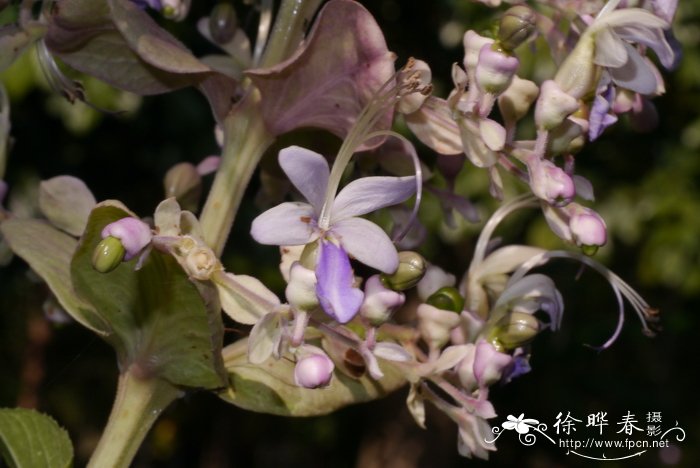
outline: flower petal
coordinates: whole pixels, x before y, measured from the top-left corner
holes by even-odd
[[[279,162],[281,167],[292,183],[313,207],[316,214],[319,214],[324,201],[325,193],[327,188],[329,175],[329,167],[327,161],[322,155],[304,148],[296,146],[291,146],[280,151],[279,156]]]
[[[354,277],[348,256],[343,249],[328,241],[321,241],[318,262],[316,269],[316,275],[318,279],[316,290],[321,306],[326,313],[340,323],[345,323],[351,320],[358,312],[363,300],[364,295],[362,291],[353,287]]]
[[[610,68],[609,71],[614,82],[621,87],[646,95],[650,95],[655,94],[658,85],[656,76],[657,75],[652,68],[653,66],[643,58],[637,50],[628,44],[624,44],[628,52],[628,61],[623,67],[617,68]]]
[[[315,223],[313,209],[308,203],[287,202],[281,204],[266,211],[253,220],[251,228],[251,235],[258,243],[269,245],[301,245],[312,241],[316,236],[314,231]]]
[[[362,263],[385,273],[392,273],[398,268],[398,255],[393,244],[385,232],[377,225],[367,220],[360,218],[349,218],[334,223],[332,229],[333,233],[339,240],[347,252]]]
[[[610,29],[604,29],[597,33],[596,40],[595,56],[594,61],[598,65],[615,68],[623,66],[627,60],[627,53],[625,49],[623,41]]]
[[[355,180],[342,189],[335,199],[331,215],[331,224],[335,224],[335,220],[340,220],[369,213],[385,207],[398,204],[406,200],[416,191],[416,179],[414,175],[405,177],[366,177]]]
[[[408,127],[419,140],[438,153],[448,155],[457,155],[463,153],[462,141],[460,131],[451,115],[451,111],[448,106],[446,101],[442,99],[430,96],[419,110],[411,114],[405,116],[405,120]]]

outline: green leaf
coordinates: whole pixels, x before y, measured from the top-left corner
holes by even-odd
[[[173,258],[158,251],[152,251],[139,271],[134,270],[137,259],[122,264],[109,273],[99,273],[92,267],[92,253],[101,239],[101,231],[107,224],[130,215],[126,210],[110,201],[97,206],[90,215],[85,233],[76,251],[71,267],[72,280],[77,293],[97,310],[105,322],[109,323],[115,334],[107,339],[116,349],[122,370],[134,366],[143,376],[158,376],[175,385],[193,387],[214,388],[223,386],[223,367],[221,356],[222,325],[220,313],[212,309],[208,311],[196,287]]]
[[[103,32],[89,36],[78,48],[68,47],[58,39],[59,34],[56,26],[52,23],[47,40],[47,46],[66,63],[75,69],[98,78],[115,87],[141,95],[147,95],[160,94],[191,85],[194,77],[187,75],[180,75],[164,72],[144,62],[136,53],[131,50],[123,37],[115,30],[107,29]]]
[[[73,448],[67,432],[63,429],[50,417],[29,409],[16,408],[14,409],[0,409],[0,444],[4,461],[11,467],[54,468],[71,466],[73,457]]]
[[[245,409],[258,412],[279,415],[302,417],[327,414],[347,405],[375,400],[388,394],[406,384],[406,379],[391,365],[381,365],[385,376],[377,382],[368,376],[356,380],[336,370],[329,386],[318,389],[305,389],[295,385],[293,376],[295,363],[288,359],[269,359],[261,364],[254,365],[248,362],[246,338],[224,348],[224,362],[229,375],[229,388],[218,395],[224,400]]]
[[[100,335],[107,335],[111,332],[109,325],[97,315],[90,305],[80,299],[76,294],[71,283],[70,264],[78,243],[74,238],[60,231],[44,221],[32,219],[11,218],[0,224],[0,230],[13,252],[26,261],[33,270],[46,281],[49,287],[56,297],[63,308],[78,322],[87,328]]]
[[[81,179],[70,176],[58,176],[41,182],[39,194],[39,206],[43,214],[50,220],[53,225],[70,234],[77,236],[81,235],[85,228],[90,211],[96,205],[96,201],[92,193]]]
[[[111,10],[114,23],[131,47],[144,61],[157,68],[174,73],[200,73],[211,72],[210,68],[200,61],[183,45],[171,35],[157,25],[151,17],[129,0],[108,0]]]

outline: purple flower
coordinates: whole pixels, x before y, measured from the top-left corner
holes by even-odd
[[[396,250],[388,236],[379,226],[358,216],[400,203],[409,198],[415,192],[415,177],[367,177],[350,182],[335,198],[328,197],[329,168],[324,156],[303,148],[292,146],[281,151],[279,157],[280,165],[293,184],[309,203],[293,202],[283,203],[261,214],[252,222],[251,235],[259,243],[269,245],[303,245],[323,237],[333,239],[341,246],[340,251],[349,254],[362,263],[386,273],[393,273],[399,264]]]
[[[316,287],[316,293],[320,303],[325,312],[340,323],[345,323],[351,320],[357,313],[363,301],[364,295],[358,288],[353,287],[354,277],[347,254],[342,248],[329,241],[321,240],[316,274],[318,281]]]

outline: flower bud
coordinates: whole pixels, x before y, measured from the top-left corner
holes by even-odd
[[[299,262],[295,262],[290,269],[290,279],[285,291],[285,295],[289,304],[297,310],[302,311],[309,311],[315,308],[319,305],[318,298],[316,294],[316,285],[317,281],[315,272],[303,266]]]
[[[294,377],[296,385],[304,388],[313,389],[326,386],[330,383],[334,369],[333,361],[322,351],[309,353],[297,361],[294,372]]]
[[[496,382],[500,379],[504,371],[512,363],[512,356],[499,351],[491,344],[484,340],[480,340],[476,345],[468,344],[471,348],[458,367],[457,372],[460,382],[467,391],[472,391],[478,388],[484,389]]]
[[[176,21],[182,21],[187,15],[189,11],[190,7],[191,0],[161,0],[162,5],[162,9],[161,11],[164,17]]]
[[[463,44],[465,49],[465,54],[463,63],[464,67],[471,79],[477,66],[482,48],[486,45],[490,45],[494,43],[493,39],[482,36],[471,30],[470,30],[465,33],[463,40]]]
[[[230,3],[220,2],[212,10],[209,17],[209,31],[212,38],[217,44],[225,44],[232,40],[238,25],[238,20],[235,9]]]
[[[152,235],[150,227],[145,223],[137,218],[129,217],[125,217],[104,227],[101,233],[102,238],[113,237],[118,239],[125,250],[124,260],[127,261],[133,258],[151,242]]]
[[[418,297],[424,302],[434,293],[444,286],[454,286],[456,282],[455,276],[446,272],[439,267],[431,264],[427,268],[426,273],[420,281],[417,286]]]
[[[380,275],[374,275],[367,280],[365,287],[365,293],[364,300],[360,309],[360,313],[362,317],[369,321],[371,325],[377,327],[388,321],[394,311],[405,303],[405,297],[403,293],[397,292],[386,287],[381,280]]]
[[[491,343],[497,350],[512,350],[530,342],[537,334],[540,330],[540,322],[530,313],[514,311],[499,321],[499,322],[489,334]]]
[[[527,41],[535,34],[537,17],[534,11],[525,5],[516,5],[505,11],[501,18],[498,33],[498,42],[504,50],[511,51]]]
[[[530,175],[530,185],[534,194],[541,199],[551,204],[559,206],[567,204],[575,195],[575,186],[572,178],[549,160],[536,159],[538,160],[528,162],[528,168]]]
[[[475,73],[477,84],[482,91],[496,95],[500,94],[508,88],[519,65],[519,60],[515,57],[495,48],[495,45],[485,44],[480,51]]]
[[[418,253],[411,251],[403,251],[398,253],[399,261],[399,265],[396,271],[392,275],[382,274],[380,279],[387,287],[396,291],[403,291],[411,288],[417,284],[423,277],[427,268],[427,264],[424,258]]]
[[[195,166],[188,162],[184,162],[175,165],[168,170],[164,178],[165,198],[175,197],[182,208],[186,210],[192,211],[196,210],[201,193],[201,177]]]
[[[568,118],[563,124],[555,128],[549,135],[547,142],[547,154],[554,156],[559,155],[574,154],[581,150],[585,143],[584,130],[582,126]]]
[[[547,130],[551,130],[561,124],[567,117],[578,109],[579,103],[577,99],[564,92],[554,80],[547,80],[541,86],[540,91],[540,95],[535,108],[535,120],[539,129]]]
[[[439,309],[458,313],[462,311],[464,306],[464,299],[456,288],[452,287],[442,287],[427,299],[426,303]]]
[[[439,349],[449,342],[451,331],[460,324],[461,319],[459,315],[451,311],[441,310],[429,304],[420,304],[417,309],[417,313],[419,320],[419,324],[418,328],[423,339],[427,342],[431,349]]]
[[[100,273],[107,273],[113,270],[119,266],[124,258],[126,251],[120,240],[116,237],[108,236],[99,242],[93,253],[92,260],[93,267]]]
[[[220,264],[214,252],[209,248],[200,245],[192,249],[187,255],[185,259],[185,268],[190,277],[200,280],[210,280],[211,274],[220,269]]]
[[[498,97],[498,106],[506,122],[516,122],[525,116],[536,99],[539,93],[539,88],[534,82],[514,76],[510,86]]]
[[[607,239],[607,230],[604,220],[594,211],[584,207],[580,207],[582,208],[572,215],[569,224],[574,241],[579,246],[584,247],[588,247],[589,254],[593,254],[598,247],[604,245]]]

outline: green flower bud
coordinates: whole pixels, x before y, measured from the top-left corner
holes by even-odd
[[[381,279],[385,286],[396,291],[403,291],[414,287],[423,277],[427,269],[427,264],[424,258],[418,253],[411,251],[403,251],[398,253],[399,259],[399,265],[396,271],[392,275],[382,274]]]
[[[101,273],[107,273],[119,266],[125,256],[126,250],[119,239],[112,236],[108,236],[101,241],[97,246],[92,257],[92,263],[94,268]]]
[[[490,334],[490,342],[497,342],[504,350],[511,350],[530,342],[537,334],[540,330],[540,322],[531,314],[523,312],[513,312],[499,321]]]
[[[445,287],[441,288],[429,297],[426,302],[431,305],[439,309],[460,313],[464,307],[464,299],[455,287]]]
[[[225,44],[231,41],[233,38],[238,25],[238,19],[235,10],[230,3],[220,2],[212,10],[209,17],[209,31],[212,38],[217,44]]]
[[[498,41],[502,48],[507,51],[511,51],[527,41],[532,37],[536,30],[536,22],[537,18],[535,12],[525,5],[516,5],[505,11],[500,21],[498,35]]]

